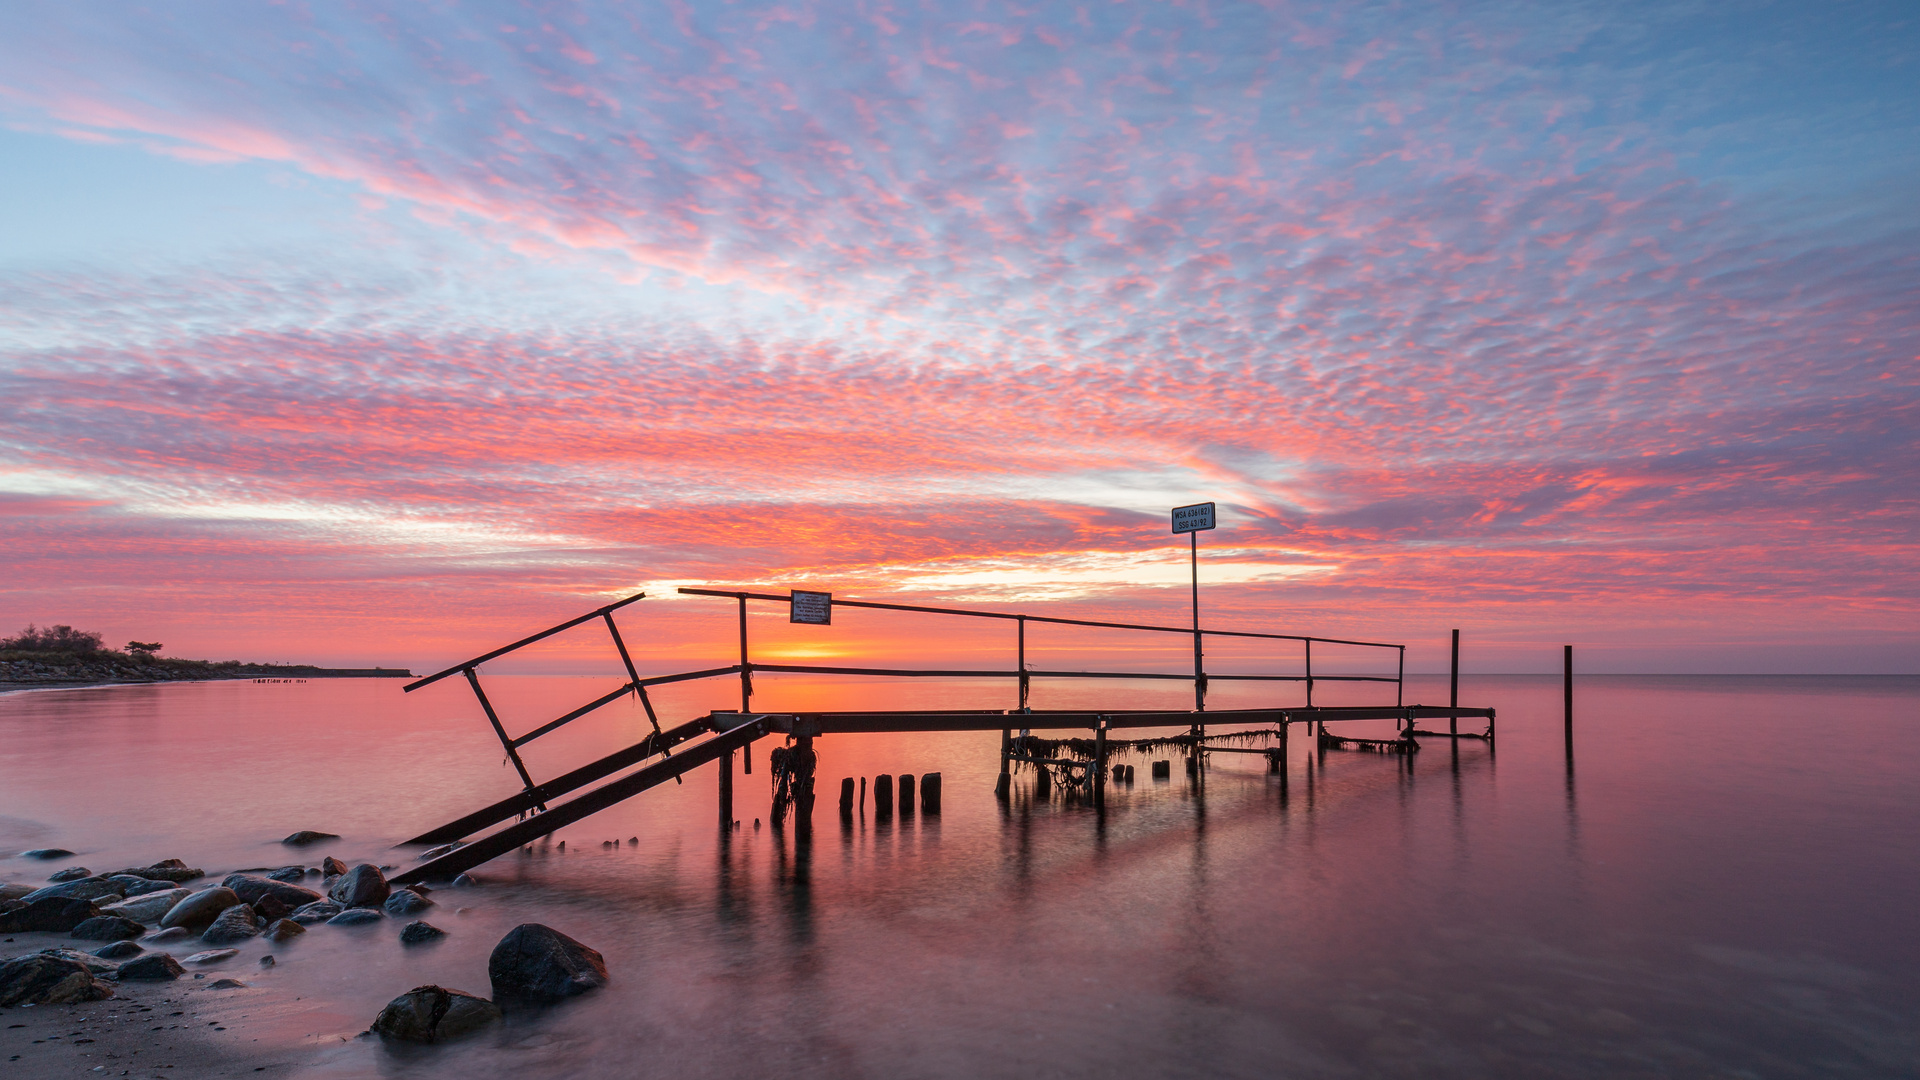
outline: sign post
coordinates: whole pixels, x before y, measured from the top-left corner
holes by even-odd
[[[1204,711],[1205,689],[1202,662],[1202,639],[1198,617],[1197,570],[1197,532],[1215,529],[1215,503],[1208,502],[1173,508],[1171,523],[1173,534],[1188,534],[1190,541],[1190,563],[1192,578],[1192,607],[1196,711]]]
[[[790,623],[825,625],[831,625],[832,594],[828,592],[790,590]]]

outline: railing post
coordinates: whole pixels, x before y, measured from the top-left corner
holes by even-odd
[[[741,685],[741,701],[740,710],[743,715],[749,711],[749,700],[752,694],[751,668],[748,656],[748,645],[746,611],[746,593],[737,594],[738,614],[739,658]],[[744,748],[744,775],[752,775],[752,744],[748,743]]]
[[[1029,709],[1030,679],[1027,673],[1027,664],[1025,656],[1025,636],[1026,618],[1021,616],[1017,618],[1018,638],[1017,666],[1019,685],[1019,708],[1023,711]]]
[[[1399,646],[1397,650],[1398,656],[1398,666],[1396,678],[1396,707],[1404,706],[1404,668],[1405,646]]]
[[[511,762],[522,779],[528,794],[533,795],[536,787],[489,700],[482,689],[473,668],[464,668],[464,674],[503,746]],[[543,812],[546,808],[545,803],[536,800],[536,804]]]
[[[1312,637],[1305,639],[1305,668],[1306,690],[1306,704],[1310,709],[1313,705],[1313,692],[1314,684],[1312,658]]]

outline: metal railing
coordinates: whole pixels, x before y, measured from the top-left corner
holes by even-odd
[[[1032,678],[1170,680],[1193,682],[1196,714],[1204,714],[1207,689],[1210,681],[1305,682],[1307,706],[1311,708],[1315,682],[1394,683],[1397,707],[1403,704],[1405,645],[1289,634],[1165,626],[833,598],[833,606],[1008,621],[1016,623],[1015,669],[858,667],[841,665],[755,663],[751,660],[747,629],[747,601],[792,603],[789,595],[681,587],[683,594],[736,599],[738,618],[739,662],[733,665],[644,678],[639,675],[612,613],[646,597],[641,592],[405,685],[408,693],[457,674],[464,676],[521,779],[533,807],[546,810],[539,789],[519,755],[519,748],[629,694],[639,698],[654,732],[644,744],[663,756],[685,735],[662,732],[658,715],[646,691],[650,686],[738,675],[741,689],[740,713],[749,712],[753,672],[917,678],[1017,678],[1019,712],[1028,712]],[[625,667],[627,683],[517,737],[510,736],[478,679],[478,666],[595,619],[602,620]],[[1195,639],[1194,668],[1190,673],[1045,670],[1027,666],[1027,623],[1185,635]],[[1302,675],[1209,674],[1203,669],[1204,641],[1207,637],[1293,641],[1303,644]],[[1314,643],[1395,650],[1397,665],[1394,677],[1313,673]],[[1194,716],[1196,731],[1203,718]]]

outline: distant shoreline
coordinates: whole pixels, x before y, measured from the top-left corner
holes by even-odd
[[[168,658],[141,659],[106,651],[92,654],[0,654],[0,690],[39,688],[50,689],[197,681],[226,681],[242,679],[397,678],[413,678],[411,671],[404,668],[327,668],[315,666],[183,660]]]

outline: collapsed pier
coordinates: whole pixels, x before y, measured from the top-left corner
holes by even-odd
[[[1495,740],[1495,710],[1458,706],[1456,637],[1454,690],[1446,707],[1404,703],[1405,645],[1263,632],[1162,626],[838,599],[822,593],[781,594],[682,588],[683,594],[734,599],[738,616],[739,660],[732,665],[643,678],[638,672],[613,613],[644,598],[638,593],[408,684],[407,693],[458,675],[464,678],[524,785],[520,792],[405,841],[434,848],[422,862],[392,877],[401,884],[452,877],[710,763],[718,769],[719,827],[732,829],[735,756],[752,772],[752,744],[776,735],[785,744],[768,757],[784,799],[792,805],[797,833],[809,830],[814,799],[815,738],[840,734],[999,731],[1001,762],[994,794],[1007,799],[1014,768],[1023,766],[1104,808],[1110,757],[1122,751],[1161,746],[1186,758],[1188,772],[1198,774],[1208,753],[1264,754],[1272,772],[1281,772],[1294,726],[1301,724],[1319,746],[1415,753],[1420,737]],[[1009,621],[1017,627],[1013,669],[933,669],[758,663],[750,657],[747,617],[748,602],[788,604],[794,621],[825,622],[818,612],[843,607]],[[510,735],[479,680],[479,666],[572,628],[602,621],[625,669],[625,684],[517,737]],[[1017,684],[1018,707],[1004,710],[750,711],[754,672],[906,678],[1005,679]],[[1190,672],[1036,670],[1027,664],[1028,623],[1192,636],[1194,663]],[[639,742],[545,781],[534,780],[518,749],[630,694],[639,700],[653,730]],[[1034,678],[1191,681],[1195,697],[1192,710],[1034,710],[1028,704]],[[1300,674],[1229,674],[1204,671],[1204,642],[1207,637],[1297,642],[1304,651]],[[647,689],[667,684],[737,676],[741,705],[664,729]],[[1305,706],[1208,710],[1210,682],[1305,683]],[[1394,651],[1394,676],[1314,673],[1314,643]],[[1390,706],[1314,706],[1316,683],[1393,683],[1396,701]],[[1394,721],[1394,739],[1360,739],[1327,731],[1327,723]],[[1155,729],[1186,729],[1150,739],[1122,739],[1116,732]],[[1485,720],[1484,732],[1460,732],[1461,719]],[[1421,729],[1419,721],[1443,719],[1449,731]],[[1045,739],[1034,732],[1073,733],[1062,739]]]

